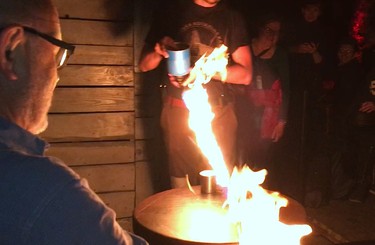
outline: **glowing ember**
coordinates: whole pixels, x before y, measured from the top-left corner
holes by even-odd
[[[184,102],[189,110],[189,125],[196,135],[196,141],[202,152],[206,157],[214,170],[217,177],[217,184],[223,187],[228,187],[227,195],[227,199],[223,206],[228,208],[228,216],[238,228],[239,238],[240,245],[249,244],[253,245],[268,244],[299,244],[300,238],[312,232],[311,227],[307,225],[287,225],[279,221],[279,211],[281,207],[286,207],[288,200],[280,196],[276,191],[271,193],[259,186],[264,182],[267,171],[265,170],[254,172],[247,167],[240,170],[234,169],[231,177],[229,177],[229,173],[220,148],[217,143],[211,124],[214,117],[215,116],[208,101],[208,95],[203,85],[211,80],[217,73],[226,79],[226,67],[228,62],[226,53],[227,49],[224,45],[214,50],[209,56],[204,55],[197,61],[189,77],[184,84],[190,87],[183,95]]]

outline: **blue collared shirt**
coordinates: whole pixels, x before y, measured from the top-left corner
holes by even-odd
[[[47,143],[34,135],[1,117],[0,118],[0,244],[5,245],[15,244],[19,245],[26,244],[109,244],[147,244],[144,240],[127,232],[124,232],[115,220],[115,213],[103,203],[97,195],[89,188],[86,180],[82,179],[59,159],[51,157],[45,157],[44,153]]]

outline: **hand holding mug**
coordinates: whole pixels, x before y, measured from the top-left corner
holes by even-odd
[[[173,86],[178,88],[182,88],[183,86],[177,79],[176,77],[170,74],[168,74],[169,81]]]
[[[175,42],[174,41],[173,39],[167,36],[163,38],[162,38],[159,42],[155,44],[154,51],[160,55],[165,58],[168,58],[169,56],[168,52],[167,51],[167,47],[173,46]]]

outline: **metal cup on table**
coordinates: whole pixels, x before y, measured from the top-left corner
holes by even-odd
[[[212,170],[204,170],[199,173],[200,177],[201,190],[201,194],[214,194],[216,191],[216,176],[214,171]]]

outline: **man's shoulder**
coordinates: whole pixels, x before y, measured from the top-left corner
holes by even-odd
[[[79,176],[59,159],[51,157],[28,155],[13,151],[11,152],[2,152],[0,159],[0,185],[5,188],[0,189],[0,195],[4,197],[5,196],[10,202],[18,200],[18,202],[28,203],[31,206],[38,206],[40,201],[53,195],[70,184],[81,182]]]
[[[11,174],[15,176],[19,173],[25,172],[26,173],[25,177],[29,176],[31,181],[34,174],[39,180],[54,181],[54,182],[65,179],[65,180],[78,179],[78,175],[71,169],[61,160],[57,158],[53,157],[49,157],[34,155],[25,154],[21,152],[13,151],[5,151],[0,157],[0,168],[7,171]]]
[[[79,177],[59,160],[53,158],[28,155],[15,151],[2,151],[0,155],[0,195],[3,199],[0,203],[0,233],[4,234],[8,234],[10,240],[17,239],[24,239],[20,231],[24,232],[26,236],[30,229],[48,204],[60,192],[68,186],[74,185],[74,183],[79,183]]]

